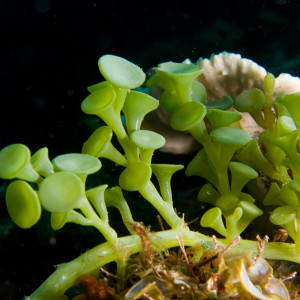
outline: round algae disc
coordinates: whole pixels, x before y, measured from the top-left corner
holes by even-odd
[[[119,87],[129,89],[134,89],[140,86],[145,80],[145,73],[139,67],[125,59],[118,56],[112,55],[105,55],[99,58],[98,65],[101,73],[106,80]]]
[[[72,173],[66,172],[59,172],[51,175],[44,179],[40,185],[39,194],[42,205],[47,211],[52,212],[66,212],[75,208],[79,206],[80,202],[84,196],[84,186],[80,178]]]

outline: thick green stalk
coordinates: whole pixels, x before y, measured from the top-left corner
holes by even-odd
[[[91,225],[98,229],[108,242],[114,244],[117,238],[117,234],[114,229],[112,229],[109,225],[107,221],[105,222],[99,218],[93,209],[89,201],[85,198],[84,198],[82,202],[82,204],[80,208],[87,220],[91,222],[90,226]]]
[[[113,245],[106,242],[89,250],[74,260],[70,262],[59,265],[57,269],[36,291],[26,298],[28,300],[58,300],[80,275],[85,274],[95,274],[104,265],[113,261],[121,261],[124,256],[128,257],[133,254],[142,251],[141,239],[136,235],[132,235],[125,237],[119,238],[116,244]],[[176,238],[182,235],[185,246],[194,246],[206,244],[214,245],[212,239],[198,232],[190,231],[187,226],[174,230],[164,231],[155,233],[151,233],[151,238],[153,249],[162,250],[169,248],[178,246],[178,242]],[[285,260],[300,263],[300,257],[295,251],[295,245],[286,243],[274,243],[266,243],[263,254],[264,258]],[[251,252],[256,256],[258,248],[258,241],[241,240],[235,246],[230,249],[229,253],[234,254],[243,254]],[[217,241],[217,246],[225,248],[229,243],[227,240],[221,239]]]
[[[171,202],[165,202],[160,195],[151,181],[148,181],[139,191],[139,192],[144,198],[150,202],[153,207],[157,209],[157,210],[163,218],[173,229],[177,228],[181,228],[184,224],[184,220],[179,217],[176,213],[173,206]]]

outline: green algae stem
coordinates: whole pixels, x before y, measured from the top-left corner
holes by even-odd
[[[136,235],[118,238],[117,244],[113,245],[107,242],[89,250],[74,260],[70,262],[59,265],[56,271],[34,292],[29,296],[24,298],[27,300],[58,300],[80,275],[85,274],[93,274],[99,270],[102,266],[113,261],[117,262],[118,268],[126,266],[126,259],[131,255],[142,251],[142,247],[140,237]],[[198,232],[190,231],[187,226],[179,229],[164,231],[155,233],[151,233],[151,239],[152,245],[157,251],[161,251],[170,248],[178,246],[177,237],[182,236],[185,246],[194,246],[206,244],[214,245],[213,239]],[[300,264],[300,257],[295,250],[295,245],[291,244],[276,242],[266,243],[263,254],[264,258],[271,259],[292,261]],[[230,249],[230,254],[244,254],[250,252],[255,256],[258,251],[258,241],[240,240],[235,246]],[[217,247],[226,248],[229,242],[224,239],[217,239]]]

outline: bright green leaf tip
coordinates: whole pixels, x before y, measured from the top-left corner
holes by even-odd
[[[239,162],[230,162],[229,167],[231,171],[231,172],[235,172],[239,176],[241,176],[245,178],[252,179],[256,178],[258,175],[258,174],[254,169],[247,165]]]
[[[227,235],[226,231],[222,218],[222,214],[221,210],[217,207],[214,207],[205,212],[201,219],[200,224],[203,227],[208,227],[212,228],[222,235],[225,236]]]
[[[40,217],[41,213],[41,208],[37,192],[33,190],[31,186],[27,182],[20,180],[11,182],[7,189],[6,194],[6,205],[9,213],[13,221],[20,227],[26,229],[31,227],[36,224]]]
[[[158,74],[162,73],[167,76],[171,78],[180,77],[184,80],[184,77],[191,77],[195,78],[199,76],[199,75],[203,73],[203,69],[199,66],[194,64],[189,64],[170,62],[167,62],[159,64],[157,68],[154,68]]]
[[[85,195],[84,185],[78,176],[72,173],[68,172],[59,172],[51,175],[44,179],[41,184],[39,191],[39,195],[42,205],[47,211],[52,212],[64,213],[69,211],[80,206],[80,202]]]
[[[217,100],[213,101],[209,101],[205,103],[205,105],[207,108],[211,108],[223,110],[227,110],[232,107],[233,103],[233,101],[231,97],[226,95],[221,98]]]
[[[206,112],[206,108],[205,107],[202,103],[196,102],[187,102],[178,108],[172,116],[171,119],[170,123],[172,128],[179,131],[184,131],[188,130],[192,128],[200,122],[202,121],[205,116]]]
[[[284,205],[286,206],[277,207],[274,211],[270,217],[270,221],[274,224],[277,225],[283,225],[288,223],[294,220],[295,216],[296,216],[296,212],[294,207],[290,205]]]
[[[107,81],[111,82],[114,85],[121,88],[130,89],[134,89],[142,85],[145,80],[145,74],[142,69],[125,59],[118,56],[112,55],[103,55],[98,61],[98,65],[101,73]]]
[[[213,140],[220,143],[225,144],[232,145],[241,146],[245,144],[249,141],[250,141],[250,135],[246,132],[241,129],[232,127],[219,127],[221,128],[214,129],[210,134]]]
[[[240,120],[241,120],[242,116],[240,113],[232,111],[226,111],[218,109],[212,108],[214,109],[208,109],[206,115],[206,117],[209,121],[213,129],[220,127],[224,127],[229,125]]]
[[[129,191],[137,191],[143,187],[150,179],[152,174],[151,169],[151,168],[148,164],[138,162],[140,163],[133,163],[128,165],[126,169],[122,172],[119,178],[119,184],[122,189]]]
[[[249,112],[254,111],[260,109],[263,105],[265,101],[265,97],[264,93],[260,90],[256,88],[248,90],[245,90],[238,95],[234,100],[234,105],[237,110],[243,112]]]
[[[110,142],[113,135],[111,128],[107,126],[101,126],[95,130],[89,138],[84,144],[82,149],[82,153],[84,154],[88,154],[97,158],[101,155],[100,154],[104,149]]]
[[[135,145],[144,149],[157,149],[162,147],[165,143],[165,138],[161,135],[152,131],[146,130],[136,130],[131,134],[131,138]]]
[[[22,144],[13,144],[3,148],[0,152],[0,178],[7,179],[12,179],[16,178],[23,179],[30,181],[35,182],[40,179],[39,174],[35,171],[30,163],[31,155],[30,151],[28,147]]]
[[[0,177],[4,179],[13,179],[22,168],[29,162],[30,156],[30,151],[25,145],[21,144],[12,144],[2,149],[0,153]]]
[[[87,114],[96,114],[111,104],[114,100],[116,96],[116,95],[114,91],[111,86],[106,86],[95,91],[85,98],[82,103],[81,106],[82,111]]]
[[[92,174],[96,172],[101,168],[101,164],[99,159],[98,159],[93,156],[87,154],[73,153],[68,153],[70,154],[65,154],[55,157],[52,161],[54,165],[58,170],[63,171],[71,172],[75,174]]]

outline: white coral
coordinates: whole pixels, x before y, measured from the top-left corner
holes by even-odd
[[[196,63],[203,68],[204,72],[196,79],[205,85],[208,97],[208,101],[213,101],[218,99],[225,95],[231,96],[233,99],[244,90],[254,88],[258,88],[264,91],[264,78],[268,72],[256,63],[251,60],[246,58],[242,58],[240,54],[223,52],[217,55],[212,55],[210,59],[204,59],[200,58]],[[289,74],[282,73],[276,78],[275,82],[274,97],[275,97],[280,93],[290,94],[300,91],[300,78],[294,77]]]

